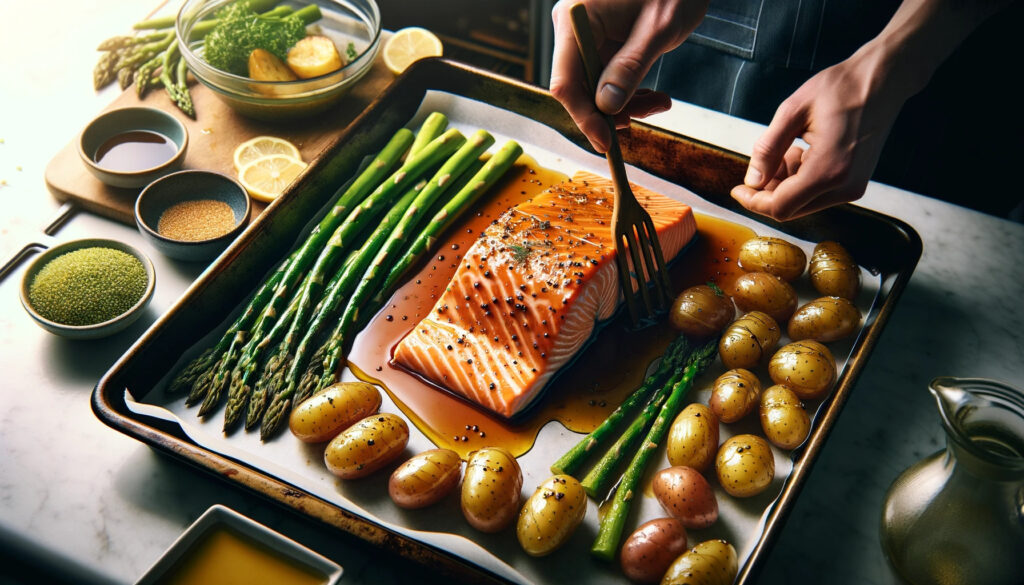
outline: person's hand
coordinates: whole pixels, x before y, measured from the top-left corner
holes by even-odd
[[[702,20],[709,0],[560,0],[553,9],[554,45],[550,91],[561,103],[598,152],[605,153],[610,142],[610,132],[604,119],[604,114],[614,115],[618,127],[626,127],[630,118],[639,118],[668,110],[671,104],[669,96],[663,93],[637,89],[640,83],[658,57],[680,45]],[[579,2],[585,3],[600,56],[606,63],[595,94],[587,89],[587,82],[573,32],[568,8]]]
[[[731,195],[746,208],[781,221],[797,218],[837,204],[856,200],[862,196],[878,161],[884,143],[904,100],[900,92],[888,91],[876,63],[868,56],[858,54],[845,61],[822,71],[810,79],[779,106],[768,128],[754,145],[744,184],[733,188]],[[806,150],[793,142],[800,137],[808,144]]]

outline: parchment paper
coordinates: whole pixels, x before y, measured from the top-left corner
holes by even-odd
[[[221,432],[222,418],[220,409],[205,421],[198,418],[196,408],[185,408],[183,396],[169,397],[164,393],[170,374],[139,403],[126,391],[126,400],[132,412],[176,421],[190,438],[205,448],[246,463],[294,486],[406,536],[446,550],[516,583],[627,583],[617,566],[595,560],[588,552],[598,527],[598,505],[591,500],[584,522],[566,545],[547,557],[531,558],[520,549],[513,528],[491,535],[475,532],[462,517],[457,491],[432,508],[407,512],[394,505],[387,494],[387,478],[397,463],[365,479],[345,482],[334,478],[323,465],[323,445],[305,445],[286,432],[265,444],[260,442],[257,432],[238,431],[227,437]],[[571,175],[580,168],[608,176],[606,160],[580,149],[552,129],[508,111],[461,96],[431,90],[407,127],[415,131],[429,112],[440,111],[448,115],[451,125],[467,135],[482,127],[496,136],[494,149],[513,138],[541,165]],[[775,481],[764,493],[749,499],[733,498],[720,489],[710,473],[720,509],[720,520],[709,529],[689,532],[690,546],[710,538],[724,538],[735,546],[742,568],[762,533],[765,520],[793,467],[790,453],[773,447],[776,469]],[[524,472],[523,497],[524,501],[550,475],[549,465],[583,436],[566,430],[560,423],[550,422],[543,428],[533,449],[518,459]],[[751,227],[759,235],[777,236],[801,246],[809,258],[815,243],[801,241],[742,216],[714,206],[681,187],[630,167],[627,171],[631,181],[691,205],[696,213],[713,216]],[[636,500],[623,538],[644,521],[667,515],[650,493]],[[718,362],[696,382],[688,400],[707,403],[712,381],[726,369]],[[739,423],[721,425],[721,441],[741,432],[763,435],[755,413]],[[864,286],[857,304],[865,315],[877,293],[879,281],[862,268]],[[216,340],[232,320],[233,316],[183,356],[173,373]],[[411,423],[412,434],[406,456],[436,447]],[[854,343],[852,339],[830,345],[841,374]],[[809,286],[797,287],[801,305],[817,296]],[[649,472],[669,466],[664,450],[649,468]],[[402,414],[385,392],[382,411]],[[806,404],[812,416],[821,409],[821,400]],[[356,379],[347,369],[342,379]]]

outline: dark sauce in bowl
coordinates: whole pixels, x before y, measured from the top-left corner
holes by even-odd
[[[146,130],[133,130],[117,134],[105,141],[97,150],[93,158],[98,165],[110,171],[129,172],[140,171],[157,167],[171,160],[176,154],[179,147],[173,140],[157,132]]]

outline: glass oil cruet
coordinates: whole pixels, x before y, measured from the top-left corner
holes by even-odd
[[[903,579],[913,585],[1024,585],[1024,393],[999,382],[982,379],[940,377],[932,381],[929,388],[937,401],[947,439],[946,448],[911,466],[894,481],[884,501],[881,525],[882,546],[892,566]]]

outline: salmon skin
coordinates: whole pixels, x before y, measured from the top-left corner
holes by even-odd
[[[428,315],[405,336],[395,349],[393,362],[509,420],[529,407],[559,370],[566,366],[594,335],[598,324],[612,317],[621,301],[613,237],[611,230],[614,188],[610,180],[581,170],[568,180],[510,209],[488,227],[466,253],[453,278]],[[634,194],[652,218],[667,261],[677,256],[697,232],[691,207],[633,184]]]

